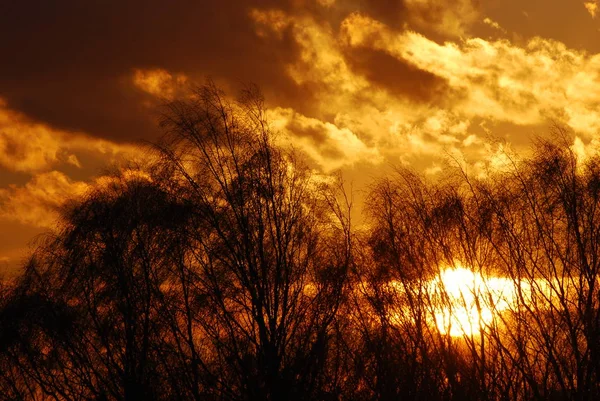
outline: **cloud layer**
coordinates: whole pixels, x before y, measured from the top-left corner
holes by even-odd
[[[233,95],[242,82],[255,82],[264,91],[273,130],[279,131],[283,142],[304,152],[315,168],[326,174],[338,169],[357,175],[362,166],[374,172],[381,166],[404,164],[434,176],[444,171],[445,160],[462,160],[482,172],[489,168],[501,168],[503,151],[526,145],[532,136],[546,133],[550,123],[566,125],[575,133],[574,149],[583,155],[596,146],[600,122],[600,54],[598,2],[435,0],[309,0],[210,2],[183,0],[82,1],[67,0],[56,3],[25,0],[0,4],[0,25],[7,34],[0,36],[0,53],[6,62],[0,63],[0,167],[5,185],[0,191],[0,221],[40,228],[52,226],[54,211],[65,199],[101,182],[101,165],[126,161],[143,156],[136,143],[155,140],[161,135],[156,123],[156,106],[182,95],[190,85],[210,77]]]

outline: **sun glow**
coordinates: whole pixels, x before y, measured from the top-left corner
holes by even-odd
[[[428,291],[431,296],[433,308],[433,322],[441,333],[453,336],[470,336],[478,333],[487,326],[492,325],[498,314],[507,309],[514,303],[516,295],[516,287],[513,281],[507,278],[486,276],[463,267],[444,268],[433,280],[428,283]]]
[[[582,284],[572,279],[547,279],[542,275],[521,277],[516,270],[512,272],[516,276],[500,276],[467,267],[456,261],[453,265],[440,267],[437,274],[431,278],[423,278],[423,281],[401,280],[391,280],[381,289],[394,300],[389,312],[390,321],[396,325],[418,325],[422,322],[442,334],[454,337],[470,337],[482,335],[493,330],[498,334],[510,329],[511,315],[531,307],[541,311],[559,307],[563,299],[575,298],[582,290]]]

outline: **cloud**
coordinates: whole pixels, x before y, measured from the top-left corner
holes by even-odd
[[[483,19],[483,23],[493,28],[494,29],[499,31],[503,33],[506,33],[506,30],[497,22],[493,20],[488,17],[487,17]]]
[[[11,62],[0,63],[0,94],[12,108],[37,121],[42,121],[55,129],[85,133],[115,142],[158,138],[161,133],[144,103],[147,97],[131,80],[132,70],[182,72],[195,81],[201,81],[208,75],[223,83],[255,82],[269,92],[277,92],[283,99],[294,94],[293,85],[282,66],[297,55],[294,45],[284,34],[281,42],[268,41],[256,34],[254,21],[248,15],[253,5],[267,8],[275,6],[287,10],[300,8],[296,0],[284,1],[279,0],[220,2],[174,0],[166,3],[162,0],[132,0],[125,3],[120,0],[107,0],[82,4],[80,0],[67,0],[54,4],[29,0],[22,0],[3,7],[0,13],[0,24],[6,34],[0,36],[0,55]],[[324,9],[321,5],[311,1],[313,9]]]
[[[123,167],[118,170],[116,174],[103,175],[95,178],[91,185],[95,189],[108,189],[112,187],[120,188],[123,182],[134,181],[138,182],[142,181],[151,182],[153,177],[145,169],[140,167],[132,168]]]
[[[286,134],[288,139],[292,140],[293,144],[301,149],[325,171],[330,172],[340,168],[362,162],[378,163],[382,162],[382,156],[376,148],[368,148],[349,128],[340,128],[335,125],[302,115],[290,109],[275,108],[268,111],[269,119],[274,130]]]
[[[396,32],[379,22],[359,14],[353,14],[342,23],[342,35],[348,45],[356,47],[366,47],[383,51],[418,68],[444,79],[453,90],[454,98],[449,103],[449,111],[471,118],[478,117],[509,122],[519,125],[535,125],[554,119],[569,125],[575,130],[590,136],[600,129],[600,111],[597,106],[600,102],[600,55],[590,55],[585,52],[567,48],[562,42],[534,37],[523,48],[506,40],[489,41],[479,38],[439,44],[413,31]]]
[[[68,132],[54,129],[45,124],[32,121],[25,116],[8,108],[5,101],[0,98],[0,166],[13,171],[26,172],[37,172],[47,170],[61,164],[82,167],[82,162],[75,153],[84,151],[101,154],[108,161],[117,158],[131,158],[139,152],[135,146],[123,144],[117,144],[104,140],[87,136],[83,134]]]
[[[598,1],[596,0],[593,1],[585,2],[583,4],[586,9],[592,17],[593,18],[595,18],[598,10]]]
[[[298,56],[294,61],[285,65],[285,70],[288,76],[298,85],[307,85],[316,84],[335,88],[340,91],[354,93],[363,89],[369,84],[363,77],[353,73],[345,60],[336,40],[333,29],[327,23],[321,23],[308,15],[294,16],[276,9],[266,10],[253,9],[250,15],[257,25],[258,32],[262,32],[263,35],[270,30],[279,36],[284,30],[288,30],[298,46]]]
[[[35,175],[25,186],[17,186],[13,185],[5,189],[0,189],[0,218],[11,221],[15,221],[31,226],[47,228],[55,228],[58,217],[58,209],[70,199],[84,194],[89,188],[89,184],[69,179],[65,174],[57,171],[51,171]]]
[[[476,0],[358,0],[350,2],[336,2],[336,10],[340,13],[348,14],[352,12],[359,12],[369,16],[395,29],[404,29],[407,25],[412,29],[417,29],[432,35],[446,39],[469,35],[473,24],[477,23],[480,19],[481,10],[480,1]]]
[[[369,86],[382,89],[394,97],[405,98],[415,102],[424,103],[437,103],[447,95],[448,87],[445,81],[436,75],[418,68],[404,60],[394,57],[384,51],[363,47],[353,47],[343,46],[343,55],[355,74],[361,75],[369,81]]]
[[[328,0],[242,1],[231,4],[175,0],[167,7],[159,0],[121,2],[110,0],[83,8],[76,0],[68,0],[59,5],[27,7],[23,0],[0,16],[0,24],[9,28],[14,39],[0,38],[0,54],[18,54],[14,62],[0,64],[0,93],[7,99],[3,108],[14,121],[4,124],[0,144],[5,150],[0,165],[14,170],[40,173],[62,165],[85,166],[81,153],[89,149],[98,154],[105,148],[109,159],[126,148],[133,138],[155,139],[159,133],[146,106],[156,104],[158,98],[171,99],[178,96],[181,87],[210,75],[230,92],[236,82],[253,81],[263,88],[270,108],[287,117],[281,128],[290,132],[318,163],[328,169],[352,164],[351,157],[406,162],[418,158],[430,164],[441,153],[477,147],[481,136],[480,121],[535,127],[552,119],[569,124],[583,136],[590,137],[600,129],[598,57],[557,41],[536,37],[528,41],[488,40],[472,36],[475,27],[515,30],[506,21],[475,0],[332,1]],[[521,10],[523,3],[511,0],[511,10]]]
[[[578,168],[581,168],[585,166],[585,164],[591,161],[593,157],[597,157],[600,153],[600,139],[596,137],[588,141],[585,141],[581,138],[576,135],[570,148],[573,152],[577,158]]]
[[[66,198],[92,186],[112,185],[111,177],[93,178],[100,163],[137,158],[141,154],[133,144],[139,139],[155,141],[161,134],[151,109],[163,101],[179,97],[186,85],[210,77],[232,95],[242,82],[255,83],[263,90],[274,128],[282,133],[281,137],[306,153],[323,174],[342,168],[366,181],[363,167],[378,174],[383,164],[403,164],[432,175],[442,173],[448,156],[474,164],[474,172],[504,167],[507,145],[486,144],[485,137],[502,136],[508,142],[527,143],[530,132],[545,132],[544,124],[551,120],[570,125],[579,138],[572,147],[585,158],[600,129],[600,60],[596,21],[598,1],[546,2],[455,0],[241,0],[234,2],[139,0],[106,0],[84,4],[79,0],[48,2],[20,0],[0,9],[0,25],[7,34],[0,36],[0,54],[9,61],[0,65],[0,168],[11,171],[3,181],[31,179],[27,183],[0,189],[0,217],[29,226],[52,227],[56,208]]]
[[[140,69],[135,69],[133,75],[132,80],[134,85],[143,91],[153,96],[167,100],[173,100],[175,96],[181,93],[188,81],[188,77],[186,75],[182,74],[173,75],[164,69],[152,69],[148,70]]]
[[[63,164],[84,165],[73,141],[73,133],[114,143],[128,143],[134,138],[156,139],[159,133],[147,108],[161,98],[168,99],[178,96],[180,86],[212,76],[229,90],[236,82],[253,81],[263,88],[270,107],[286,109],[348,131],[369,149],[377,149],[383,157],[399,157],[403,154],[420,154],[422,150],[461,147],[468,136],[478,134],[467,121],[478,118],[533,126],[555,118],[590,136],[600,125],[600,119],[594,109],[594,90],[580,91],[587,81],[595,86],[593,57],[550,40],[535,38],[526,45],[468,37],[485,14],[488,26],[501,28],[494,15],[486,12],[475,0],[423,0],[338,2],[314,0],[263,1],[240,0],[236,5],[175,0],[166,7],[158,0],[123,4],[113,0],[83,8],[74,0],[67,0],[63,5],[29,8],[18,2],[0,18],[0,23],[10,29],[15,40],[0,39],[0,53],[22,55],[13,62],[0,65],[0,91],[12,110],[17,110],[30,121],[38,121],[50,134],[29,135],[29,140],[18,142],[33,149],[12,169],[39,171]],[[437,131],[424,121],[443,110],[447,114]],[[455,124],[467,124],[465,132],[452,131]],[[15,135],[9,134],[5,147],[14,147]],[[50,18],[56,23],[52,28],[42,23]],[[42,30],[33,38],[35,26]],[[0,163],[13,165],[13,158]]]
[[[432,29],[437,32],[452,37],[460,37],[465,35],[469,30],[471,25],[479,19],[479,12],[476,1],[470,0],[452,0],[448,1],[430,0],[403,0],[409,12],[409,20],[414,23],[417,27]]]
[[[87,182],[74,180],[63,173],[58,171],[51,171],[39,173],[33,176],[31,180],[22,186],[11,185],[7,188],[0,189],[0,220],[11,221],[35,227],[54,229],[59,219],[58,211],[71,200],[76,199],[95,189],[105,189],[120,184],[125,180],[151,180],[150,174],[138,168],[133,169],[123,167],[115,174],[101,175]]]
[[[324,7],[330,7],[334,5],[336,1],[337,0],[316,0],[318,4]]]
[[[424,168],[435,159],[443,159],[448,152],[457,152],[471,132],[468,118],[445,110],[447,100],[452,98],[446,80],[407,61],[398,58],[382,49],[365,46],[353,46],[347,35],[343,24],[338,32],[328,24],[305,15],[294,15],[278,10],[255,10],[251,13],[261,35],[278,37],[285,31],[298,45],[298,57],[286,66],[287,73],[299,87],[310,88],[310,108],[302,110],[292,107],[272,107],[270,114],[278,130],[285,132],[290,139],[326,172],[364,162],[377,165],[385,160]],[[365,17],[377,28],[387,26],[382,23]]]

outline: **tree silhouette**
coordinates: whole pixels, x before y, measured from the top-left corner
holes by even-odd
[[[8,326],[27,334],[3,341],[7,364],[18,371],[33,398],[146,400],[155,399],[300,399],[319,397],[336,386],[328,376],[333,323],[343,297],[350,258],[346,231],[335,217],[340,210],[334,192],[312,179],[308,169],[272,144],[259,93],[247,91],[240,103],[227,102],[216,86],[199,87],[189,99],[168,104],[162,124],[169,133],[157,148],[160,159],[147,178],[118,177],[64,213],[64,230],[36,252],[3,312]],[[21,383],[8,379],[18,398]]]
[[[492,177],[476,179],[461,171],[447,182],[433,185],[408,172],[400,171],[395,179],[384,179],[373,188],[369,209],[373,222],[370,240],[373,266],[365,267],[366,297],[370,310],[365,315],[381,317],[375,328],[385,334],[374,341],[379,345],[390,342],[392,349],[402,349],[401,358],[394,358],[394,368],[389,368],[389,353],[374,352],[375,363],[384,366],[372,376],[391,385],[393,390],[374,389],[373,397],[392,398],[402,393],[416,394],[415,400],[427,393],[422,389],[413,389],[422,383],[434,383],[435,389],[426,392],[443,399],[571,399],[575,400],[592,399],[599,395],[597,363],[599,301],[597,285],[598,269],[598,183],[600,179],[597,156],[579,161],[568,143],[565,131],[559,131],[557,140],[536,142],[534,157],[519,161],[507,155],[511,163],[505,172],[495,172]],[[438,296],[424,289],[441,267],[453,265],[457,260],[484,276],[504,276],[509,283],[501,299],[494,300],[487,291],[471,294],[480,317],[484,309],[492,311],[494,318],[472,333],[456,338],[440,332],[430,320],[442,308],[450,312],[461,305],[446,295]],[[416,367],[420,369],[418,379],[405,383],[397,376]],[[385,290],[388,283],[394,283],[392,290]]]
[[[553,140],[535,142],[533,156],[521,159],[507,153],[507,168],[477,178],[458,168],[435,183],[402,168],[373,184],[364,208],[368,227],[356,231],[350,221],[352,201],[339,176],[325,179],[309,170],[299,155],[278,145],[277,136],[270,131],[262,96],[251,86],[234,102],[210,82],[164,106],[161,126],[166,136],[153,147],[154,162],[105,176],[93,191],[65,207],[56,234],[47,236],[26,264],[17,281],[0,283],[0,399],[13,400],[500,400],[587,400],[600,398],[600,294],[598,287],[600,236],[600,160],[596,154],[583,159],[575,154],[564,130]]]
[[[324,230],[334,223],[328,215],[335,203],[328,202],[333,194],[325,192],[322,197],[308,169],[273,145],[260,94],[252,87],[244,92],[241,102],[233,104],[225,101],[222,93],[211,84],[196,90],[194,98],[170,104],[162,124],[170,133],[160,147],[165,168],[170,174],[169,181],[178,185],[176,191],[194,206],[194,223],[187,235],[194,244],[188,269],[193,271],[194,295],[202,301],[197,305],[201,319],[193,315],[191,324],[205,340],[213,344],[211,363],[217,370],[207,366],[209,375],[220,378],[210,390],[255,399],[290,399],[312,397],[325,379],[324,372],[331,327],[342,298],[350,257],[344,230]]]

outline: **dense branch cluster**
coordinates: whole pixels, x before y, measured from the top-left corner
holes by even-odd
[[[274,144],[259,93],[249,88],[239,102],[229,102],[216,86],[205,85],[186,98],[169,104],[163,117],[164,138],[156,147],[158,160],[139,174],[118,174],[64,210],[60,231],[37,248],[17,280],[0,287],[0,399],[13,400],[506,400],[588,400],[600,398],[600,296],[597,279],[600,266],[600,159],[579,160],[568,146],[555,142],[538,142],[535,155],[483,180],[461,172],[435,185],[406,170],[374,183],[365,206],[369,229],[354,230],[350,218],[351,200],[339,182],[315,176],[297,157]],[[470,295],[480,323],[459,337],[435,320],[442,310],[452,312],[458,302],[442,290],[429,288],[442,267],[460,263],[482,277],[501,277],[512,284],[510,295],[478,291]],[[494,316],[483,320],[484,310]]]

